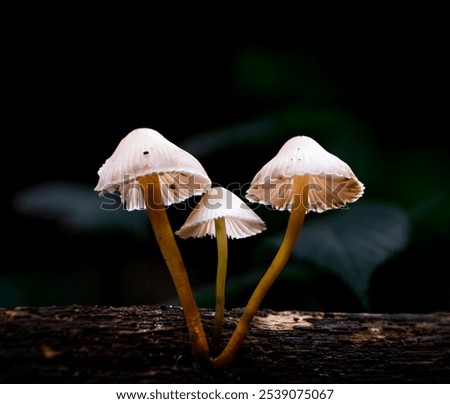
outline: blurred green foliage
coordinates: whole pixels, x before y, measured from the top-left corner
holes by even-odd
[[[231,82],[244,105],[251,105],[253,113],[241,122],[218,122],[216,129],[174,141],[201,161],[214,181],[225,187],[234,183],[241,198],[253,176],[277,151],[288,138],[301,134],[311,136],[329,151],[348,163],[366,187],[365,195],[347,210],[308,215],[292,258],[264,302],[264,306],[276,309],[406,311],[450,310],[449,272],[445,265],[449,240],[448,188],[450,168],[447,152],[438,146],[416,143],[406,135],[399,144],[393,144],[342,101],[343,88],[315,58],[292,50],[277,51],[250,47],[237,53],[230,68]],[[54,226],[55,239],[68,234],[76,241],[78,258],[70,258],[65,262],[51,260],[25,277],[18,271],[4,275],[0,280],[0,305],[29,304],[105,303],[126,304],[177,302],[144,214],[123,211],[105,212],[99,209],[100,200],[92,190],[95,184],[77,185],[59,182],[39,185],[15,196],[14,205],[19,214],[34,216],[38,227],[55,218],[64,228]],[[230,242],[229,277],[227,287],[227,308],[245,305],[251,292],[273,257],[287,222],[287,214],[258,206],[257,212],[267,223],[268,231],[250,240]],[[215,243],[211,240],[180,241],[200,306],[212,307],[214,301]],[[176,230],[188,215],[189,205],[170,207],[169,214]],[[38,278],[51,277],[41,291],[33,289]],[[50,251],[58,241],[51,239],[46,246]],[[103,161],[106,155],[99,157],[99,166]],[[116,146],[108,143],[108,151]],[[65,244],[62,248],[74,252]]]

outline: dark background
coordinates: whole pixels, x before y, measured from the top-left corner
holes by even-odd
[[[380,264],[373,273],[367,293],[369,302],[362,303],[341,278],[323,268],[305,265],[306,277],[278,280],[263,304],[274,309],[405,311],[417,312],[450,310],[448,259],[448,163],[446,113],[443,29],[440,23],[418,12],[414,16],[399,14],[391,18],[365,16],[352,24],[331,18],[306,28],[304,18],[281,21],[282,29],[254,17],[252,26],[224,16],[222,24],[211,17],[195,23],[172,21],[155,26],[156,14],[136,19],[77,16],[40,20],[28,16],[21,24],[26,34],[7,44],[5,119],[13,125],[4,128],[6,175],[5,193],[4,262],[0,270],[0,304],[4,306],[23,305],[98,304],[121,305],[173,302],[174,292],[144,215],[135,212],[127,213],[130,222],[142,222],[148,233],[127,231],[125,226],[106,228],[87,217],[75,224],[69,219],[75,210],[83,217],[84,202],[68,204],[73,208],[62,209],[78,188],[93,190],[98,180],[97,170],[125,135],[136,128],[149,126],[197,156],[215,184],[247,183],[290,137],[305,133],[345,160],[366,186],[364,200],[396,206],[410,218],[406,245]],[[257,238],[230,242],[230,278],[249,281],[229,294],[228,307],[244,305],[257,279],[241,277],[257,268],[265,268],[276,251]],[[211,306],[210,288],[215,276],[215,244],[211,239],[179,242],[201,305]],[[282,232],[288,216],[257,210],[273,233]],[[171,208],[169,212],[174,228],[179,228],[188,213]],[[42,184],[53,183],[48,201]],[[254,134],[261,127],[261,138]]]

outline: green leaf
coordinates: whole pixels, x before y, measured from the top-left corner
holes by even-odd
[[[282,143],[293,136],[304,134],[315,137],[319,142],[326,139],[333,144],[337,140],[344,141],[343,150],[351,150],[358,142],[366,153],[373,150],[373,144],[363,144],[369,140],[360,136],[351,136],[351,134],[358,134],[370,132],[369,128],[355,115],[342,108],[321,107],[304,103],[294,102],[255,118],[244,122],[199,134],[189,137],[178,145],[199,158],[234,147],[247,146],[254,150],[255,146],[259,147],[263,146],[270,147],[274,146],[281,147]]]
[[[409,219],[407,213],[396,207],[383,205],[358,203],[348,209],[332,212],[328,212],[313,218],[306,218],[304,227],[293,251],[293,256],[297,259],[311,262],[315,265],[328,270],[338,275],[342,280],[348,284],[355,293],[362,301],[366,301],[370,278],[376,268],[406,246],[409,232]],[[278,245],[281,237],[276,240]]]
[[[113,198],[104,199],[99,197],[98,193],[94,192],[93,188],[82,184],[75,184],[63,182],[49,182],[36,185],[22,191],[14,197],[13,202],[16,210],[20,213],[46,219],[55,220],[74,232],[92,232],[116,230],[129,232],[139,238],[143,237],[148,231],[148,223],[145,217],[145,212],[129,212],[124,209],[118,197],[113,202]]]

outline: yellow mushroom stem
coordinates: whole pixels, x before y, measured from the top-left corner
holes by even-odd
[[[216,284],[216,301],[214,323],[212,338],[212,351],[218,350],[220,344],[220,340],[224,315],[225,297],[225,291],[227,267],[228,251],[228,246],[225,220],[223,216],[219,218],[215,219],[215,224],[218,258]]]
[[[198,310],[184,263],[174,236],[166,211],[163,201],[158,174],[152,174],[138,179],[143,189],[146,199],[147,213],[160,249],[170,273],[176,289],[181,305],[182,305],[192,347],[192,352],[195,359],[201,362],[206,362],[210,360],[209,348],[206,337],[200,318]]]
[[[213,365],[217,368],[225,368],[232,361],[243,341],[253,318],[266,294],[274,282],[281,272],[288,260],[303,225],[308,203],[308,178],[305,176],[298,176],[293,178],[293,193],[292,208],[284,238],[276,255],[267,271],[258,284],[249,300],[244,312],[236,327],[229,342],[222,352],[214,361]]]

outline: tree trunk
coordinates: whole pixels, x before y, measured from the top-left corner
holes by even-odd
[[[241,348],[231,366],[225,370],[213,370],[193,363],[181,308],[168,306],[100,307],[71,306],[67,307],[26,307],[10,309],[0,308],[0,382],[5,383],[437,383],[450,382],[450,313],[418,314],[370,314],[360,313],[284,312],[262,311],[256,316]],[[241,313],[236,310],[226,313],[223,342],[228,339]],[[208,310],[200,310],[207,334],[211,332],[213,313]]]

